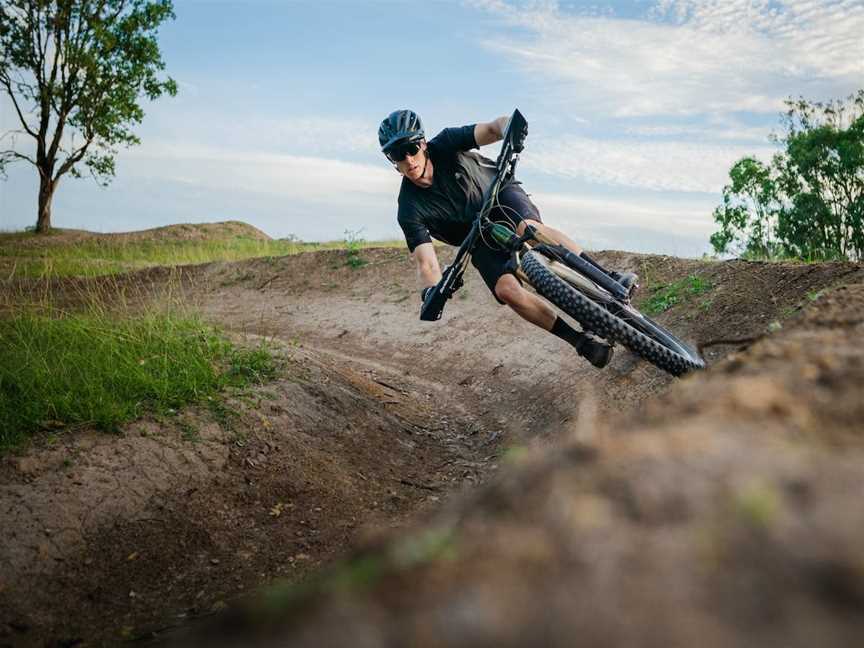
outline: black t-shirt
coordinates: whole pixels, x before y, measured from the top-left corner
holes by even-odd
[[[454,246],[460,245],[469,232],[479,206],[478,182],[472,178],[483,178],[474,171],[478,159],[495,165],[478,154],[467,156],[462,153],[478,147],[474,135],[475,124],[460,127],[446,128],[428,142],[429,157],[433,165],[433,184],[427,188],[421,188],[406,178],[403,179],[398,199],[398,222],[404,233],[408,247],[411,252],[420,244],[430,242],[434,238]]]

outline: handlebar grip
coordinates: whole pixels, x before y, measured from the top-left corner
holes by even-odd
[[[427,295],[421,308],[420,315],[420,319],[424,321],[436,321],[441,318],[447,299],[439,284],[434,287]]]
[[[515,153],[520,153],[524,150],[525,144],[525,140],[527,136],[527,122],[523,128],[514,133],[513,138],[513,149]]]
[[[507,132],[504,138],[509,138],[512,144],[514,153],[521,153],[524,149],[525,142],[528,132],[528,122],[517,108],[513,114],[508,125]]]

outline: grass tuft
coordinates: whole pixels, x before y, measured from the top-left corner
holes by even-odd
[[[643,310],[650,315],[655,315],[667,311],[673,306],[681,302],[690,296],[696,296],[706,293],[713,287],[709,280],[694,274],[679,281],[666,285],[655,286],[651,288],[651,295],[642,305]]]
[[[362,230],[352,231],[347,229],[345,232],[344,244],[347,258],[346,265],[354,269],[360,268],[368,262],[361,256],[361,251],[365,243],[365,239],[361,237]]]
[[[0,449],[15,447],[38,431],[69,426],[88,425],[112,432],[122,424],[149,412],[164,413],[213,395],[225,386],[243,386],[273,377],[277,370],[275,358],[266,347],[246,349],[236,347],[222,334],[203,323],[197,316],[170,312],[153,312],[126,317],[92,308],[81,313],[57,315],[20,310],[0,321],[0,355],[5,359],[0,368]]]

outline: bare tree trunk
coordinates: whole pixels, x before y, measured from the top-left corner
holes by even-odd
[[[41,175],[38,202],[38,212],[36,230],[37,233],[48,233],[51,229],[51,212],[53,196],[57,182],[48,178],[47,180],[45,175]]]

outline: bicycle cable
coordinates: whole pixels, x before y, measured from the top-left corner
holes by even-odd
[[[514,220],[521,217],[521,214],[514,208],[501,203],[496,192],[495,196],[491,198],[494,202],[490,210],[495,209],[501,210],[504,214],[505,218],[500,220],[490,220],[493,224],[497,224],[502,226],[513,232],[514,236],[519,234],[513,224]],[[493,240],[491,243],[487,240],[481,227],[480,234],[481,241],[490,249],[495,250],[506,250],[506,246]],[[511,216],[507,210],[517,217],[510,221]]]

